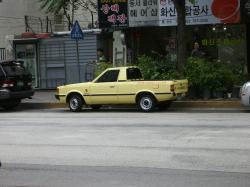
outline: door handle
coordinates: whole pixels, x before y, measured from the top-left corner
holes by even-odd
[[[110,86],[110,88],[115,88],[115,86]]]

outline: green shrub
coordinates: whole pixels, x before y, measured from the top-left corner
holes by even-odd
[[[95,71],[95,77],[99,76],[102,72],[108,68],[111,68],[112,67],[112,63],[104,62],[100,62],[96,64]]]
[[[215,73],[213,69],[213,66],[204,59],[191,57],[189,58],[188,58],[187,62],[184,68],[184,73],[185,77],[189,80],[190,87],[191,86],[195,87],[199,89],[210,88],[210,89],[214,86],[215,78]]]
[[[153,57],[151,56],[150,56],[143,55],[138,58],[138,66],[141,70],[144,76],[144,79],[149,80],[154,80],[173,79],[178,79],[183,78],[183,77],[182,73],[178,72],[177,69],[176,65],[176,61],[171,60],[170,57],[166,56],[158,55]]]
[[[186,64],[184,69],[185,75],[188,80],[190,85],[199,89],[201,89],[208,88],[213,90],[222,91],[231,90],[234,85],[242,85],[246,79],[246,77],[243,72],[242,69],[242,65],[215,61],[208,61],[204,59],[194,58],[190,57],[192,58],[189,58]]]

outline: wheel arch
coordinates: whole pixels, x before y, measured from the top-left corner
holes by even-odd
[[[141,91],[137,93],[135,98],[135,102],[138,103],[139,98],[143,95],[150,95],[154,98],[157,103],[158,101],[154,93],[150,91],[146,90],[142,91]]]
[[[85,100],[82,94],[78,91],[72,91],[68,93],[66,97],[66,103],[68,103],[71,96],[74,95],[79,95],[82,99],[85,104]]]

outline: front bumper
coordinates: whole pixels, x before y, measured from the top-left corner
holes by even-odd
[[[0,100],[13,99],[22,99],[29,98],[34,95],[34,91],[33,89],[20,91],[11,91],[7,89],[0,89]]]

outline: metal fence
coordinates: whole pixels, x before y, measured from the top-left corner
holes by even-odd
[[[0,61],[5,60],[6,60],[6,55],[7,57],[6,50],[5,48],[4,48],[0,48]]]

